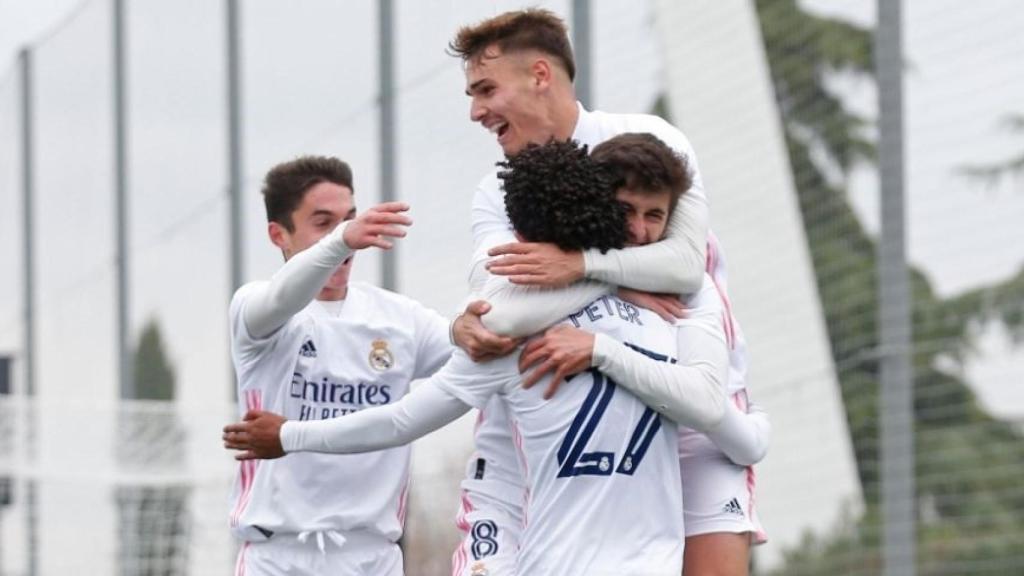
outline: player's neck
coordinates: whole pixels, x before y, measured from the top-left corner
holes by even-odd
[[[315,299],[319,301],[337,301],[344,300],[347,296],[348,285],[347,284],[338,288],[325,287],[318,293]]]
[[[562,141],[569,140],[575,132],[577,124],[579,120],[579,109],[574,94],[570,93],[562,97],[558,98],[558,105],[553,109],[554,114],[553,116],[555,127],[554,134],[556,139]]]

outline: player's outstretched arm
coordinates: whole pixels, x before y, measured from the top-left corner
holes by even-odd
[[[336,228],[311,247],[296,254],[285,263],[269,282],[257,286],[248,294],[242,313],[246,328],[254,338],[265,338],[282,326],[295,314],[304,308],[314,298],[337,268],[356,250],[373,246],[388,250],[392,245],[390,238],[405,237],[405,228],[413,222],[404,214],[410,207],[403,202],[389,202],[372,207],[353,220],[340,223]]]
[[[727,402],[725,413],[720,423],[705,432],[706,434],[719,449],[732,461],[741,466],[753,465],[761,461],[767,453],[771,431],[771,425],[766,412],[755,404],[749,404],[745,412],[731,402]]]
[[[532,386],[545,374],[554,372],[544,395],[551,397],[567,375],[592,367],[599,369],[634,394],[644,403],[675,421],[704,432],[720,424],[726,409],[724,386],[728,376],[728,351],[721,319],[721,306],[713,286],[706,286],[690,301],[694,306],[689,317],[677,323],[678,359],[676,364],[655,361],[602,334],[595,335],[563,325],[552,328],[542,337],[529,343],[520,358],[520,369],[525,372],[534,366],[538,367],[523,381],[526,387]]]
[[[384,406],[366,409],[343,417],[316,421],[286,421],[282,416],[264,412],[249,412],[243,422],[229,425],[224,428],[223,440],[226,448],[240,450],[236,456],[238,460],[276,458],[292,452],[311,452],[344,454],[368,452],[404,445],[455,420],[467,412],[470,407],[447,392],[428,381],[417,387],[397,402]]]
[[[547,399],[553,396],[567,376],[591,367],[596,368],[633,393],[645,404],[674,421],[701,431],[712,429],[720,423],[726,409],[724,386],[728,368],[728,355],[723,341],[702,329],[686,326],[684,321],[680,326],[680,331],[686,331],[687,349],[676,364],[654,360],[603,334],[593,334],[563,325],[548,330],[543,337],[528,344],[520,359],[520,367],[525,371],[537,366],[524,381],[524,387],[534,386],[546,373],[554,373],[544,394]]]

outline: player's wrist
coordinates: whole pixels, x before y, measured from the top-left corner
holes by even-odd
[[[456,314],[456,316],[450,321],[448,331],[449,341],[452,346],[460,346],[456,338],[456,325],[463,316],[464,316],[465,312],[464,311]]]
[[[590,367],[595,368],[600,368],[615,355],[616,343],[614,339],[603,333],[595,333],[594,336],[591,358]]]
[[[295,422],[287,420],[281,424],[279,432],[279,440],[283,451],[287,454],[299,450],[302,438],[301,433],[301,427],[297,427]]]

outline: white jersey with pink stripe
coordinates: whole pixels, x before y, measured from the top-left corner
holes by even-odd
[[[390,404],[405,395],[411,380],[431,375],[451,354],[447,320],[410,299],[361,283],[350,283],[345,303],[333,307],[314,300],[267,338],[253,338],[246,329],[242,311],[254,284],[241,287],[231,302],[232,356],[239,392],[239,416],[251,409],[269,410],[299,421],[331,419],[377,405]],[[368,533],[394,541],[401,537],[410,452],[407,446],[359,455],[294,454],[282,459],[240,464],[232,495],[231,528],[243,540],[262,541],[276,534],[335,531]]]
[[[746,341],[740,324],[733,313],[728,294],[728,280],[725,256],[717,236],[708,231],[706,272],[712,280],[724,305],[723,324],[729,346],[729,375],[726,390],[727,396],[732,396],[746,389],[746,379],[748,368],[748,354]]]

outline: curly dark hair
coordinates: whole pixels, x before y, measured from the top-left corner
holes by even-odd
[[[552,141],[543,145],[533,145],[499,163],[498,177],[504,184],[506,211],[515,230],[527,241],[552,243],[566,251],[596,248],[602,252],[624,246],[627,236],[625,208],[616,200],[616,189],[611,173],[592,159],[586,146],[570,140],[566,142]]]

